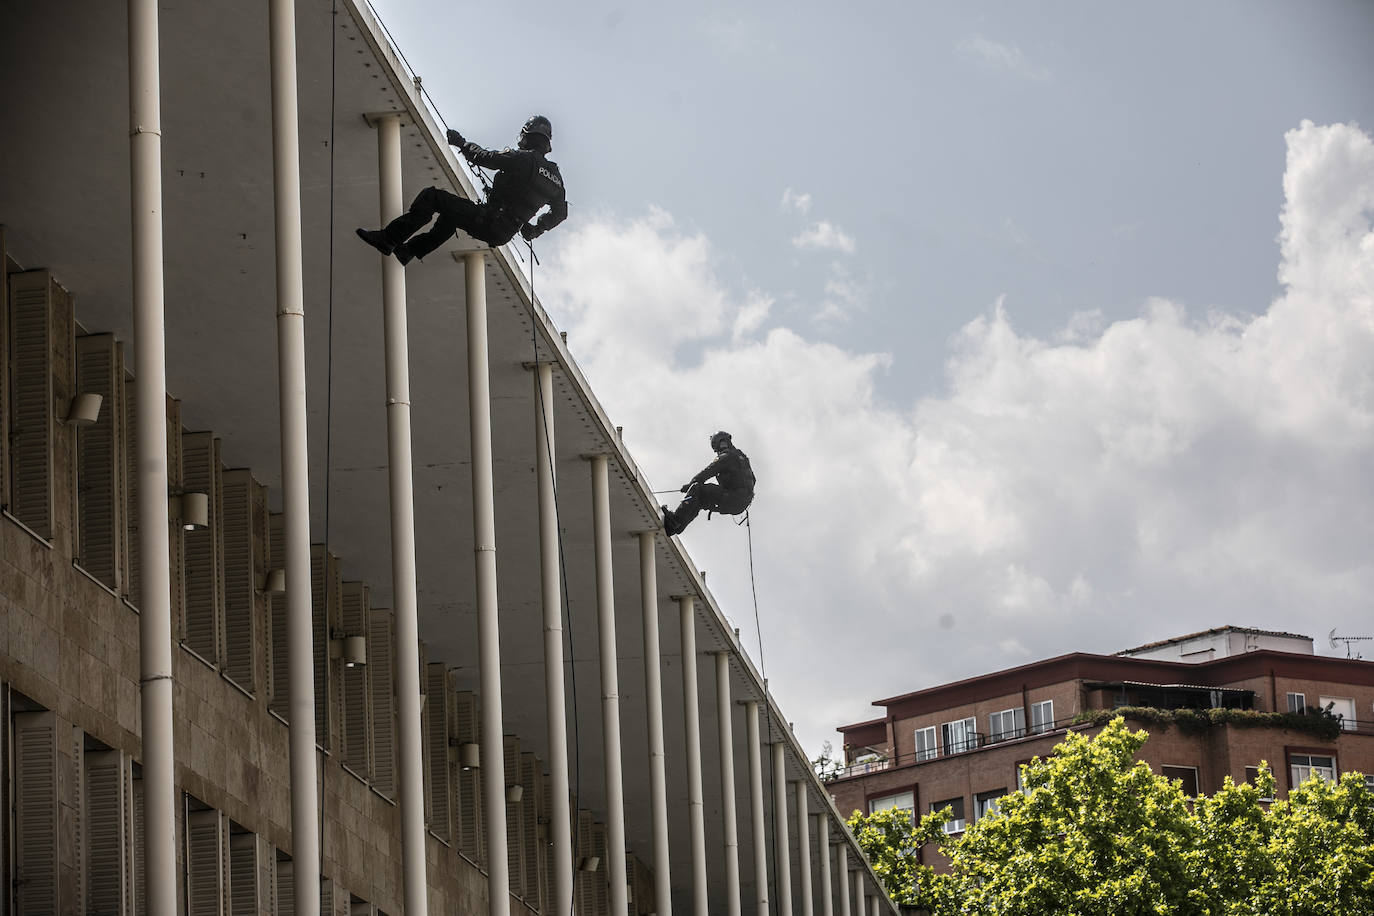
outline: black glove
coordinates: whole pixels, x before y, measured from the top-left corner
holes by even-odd
[[[465,146],[467,142],[463,136],[457,131],[451,128],[446,131],[447,142],[451,145],[459,147]]]
[[[543,234],[543,230],[533,224],[527,223],[520,227],[520,235],[527,241],[531,241]]]

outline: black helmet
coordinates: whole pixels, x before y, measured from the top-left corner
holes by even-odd
[[[551,146],[552,136],[552,130],[551,123],[547,117],[540,115],[533,115],[525,122],[521,129],[521,140],[525,140],[528,135],[535,134],[543,137],[546,145]]]
[[[723,431],[718,431],[710,437],[710,444],[713,450],[719,451],[725,445],[732,445],[732,438],[730,433]]]

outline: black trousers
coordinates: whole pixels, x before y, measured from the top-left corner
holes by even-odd
[[[718,512],[723,514],[736,515],[747,509],[753,499],[753,492],[744,490],[728,490],[718,484],[709,482],[694,485],[689,491],[673,514],[675,520],[680,530],[685,528],[701,511]]]
[[[382,230],[388,242],[394,246],[405,242],[413,257],[422,258],[442,245],[459,230],[494,247],[510,240],[520,227],[502,218],[485,204],[479,204],[435,187],[429,187],[419,193],[408,210],[392,221]],[[433,226],[427,231],[410,238],[437,216]]]

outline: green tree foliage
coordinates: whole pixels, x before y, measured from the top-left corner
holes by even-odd
[[[1074,914],[1081,916],[1374,916],[1374,798],[1360,774],[1349,773],[1333,784],[1314,777],[1272,805],[1261,800],[1274,795],[1274,776],[1262,764],[1257,785],[1226,783],[1212,797],[1185,798],[1180,783],[1155,774],[1135,756],[1148,737],[1145,731],[1131,732],[1118,717],[1093,738],[1071,732],[1048,759],[1037,758],[1023,768],[1024,791],[1005,796],[998,812],[970,826],[961,838],[946,838],[942,829],[949,812],[936,812],[913,824],[906,811],[887,811],[868,816],[856,812],[848,823],[895,901],[927,909],[936,916]],[[918,861],[920,846],[938,842],[951,862],[951,873],[938,875]]]

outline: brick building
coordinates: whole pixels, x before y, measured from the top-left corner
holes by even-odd
[[[923,813],[950,805],[955,815],[947,830],[957,833],[995,807],[998,798],[1017,787],[1020,764],[1050,753],[1069,728],[1096,732],[1095,726],[1074,723],[1081,713],[1124,707],[1147,707],[1165,710],[1220,708],[1261,712],[1313,713],[1327,707],[1342,720],[1336,739],[1318,738],[1306,729],[1266,725],[1220,724],[1199,733],[1145,726],[1151,736],[1138,755],[1157,772],[1181,780],[1188,794],[1212,793],[1229,774],[1237,783],[1253,777],[1262,759],[1274,770],[1280,796],[1313,771],[1331,778],[1348,771],[1374,773],[1374,662],[1314,655],[1309,637],[1226,626],[1130,649],[1112,656],[1074,653],[873,702],[885,710],[885,716],[839,727],[844,743],[844,767],[827,786],[840,812],[871,811],[897,806]]]

